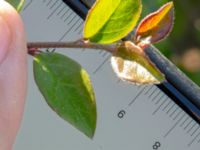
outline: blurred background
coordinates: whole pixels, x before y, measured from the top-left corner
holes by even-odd
[[[175,20],[174,27],[171,34],[170,34],[168,38],[155,45],[162,53],[182,70],[188,76],[195,82],[200,86],[200,0],[172,0],[174,1],[175,9]],[[142,0],[143,4],[143,11],[141,19],[143,18],[151,12],[155,11],[161,7],[164,4],[171,0]],[[82,0],[85,1],[89,2],[93,2],[96,0]]]

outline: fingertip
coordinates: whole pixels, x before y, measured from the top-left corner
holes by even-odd
[[[4,57],[2,60],[4,61],[8,61],[5,63],[13,63],[16,65],[18,65],[25,70],[27,65],[27,53],[26,38],[24,29],[23,22],[19,14],[15,9],[13,6],[12,6],[7,2],[3,0],[0,0],[0,16],[4,21],[7,27],[8,31],[9,31],[8,36],[3,36],[5,41],[7,39],[8,46],[7,49],[3,50],[5,51],[3,57]],[[1,61],[1,57],[0,58],[0,64],[4,63]],[[1,34],[0,36],[1,38]]]
[[[0,142],[0,150],[2,145],[6,145],[14,142],[15,137],[19,128],[23,113],[27,90],[27,56],[26,39],[23,24],[21,18],[18,13],[10,4],[3,0],[0,0],[0,19],[0,35],[0,50],[3,49],[0,53],[1,57],[0,55],[0,60],[2,59],[0,67],[0,96],[1,94],[0,101],[0,108],[1,112],[0,117],[0,131],[1,135]],[[7,46],[1,44],[4,43],[7,42]],[[8,31],[7,36],[3,33]],[[3,123],[2,118],[6,120]],[[4,28],[8,28],[5,31]],[[5,52],[2,51],[5,50]]]
[[[8,52],[11,39],[10,32],[10,30],[7,24],[4,19],[0,16],[0,44],[1,42],[0,47],[0,65],[1,63],[5,58]]]
[[[12,40],[16,41],[17,40],[16,44],[17,43],[24,43],[25,39],[26,41],[24,29],[23,22],[18,12],[16,11],[14,7],[13,7],[7,2],[3,0],[0,0],[0,17],[2,17],[7,24],[8,28],[10,29],[11,35]]]

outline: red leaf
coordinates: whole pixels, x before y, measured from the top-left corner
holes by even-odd
[[[136,38],[137,42],[142,42],[140,41],[145,40],[148,38],[150,43],[155,43],[160,41],[167,37],[168,35],[171,31],[173,26],[174,16],[174,7],[173,2],[169,2],[163,6],[157,11],[152,13],[143,19],[139,25],[136,31],[136,33],[135,40]]]

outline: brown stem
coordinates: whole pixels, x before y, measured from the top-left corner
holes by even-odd
[[[32,42],[27,44],[28,51],[30,51],[34,49],[45,48],[82,48],[95,49],[99,49],[104,50],[108,52],[113,53],[116,49],[116,45],[110,45],[91,43],[87,41],[80,39],[82,40],[79,40],[71,42]]]

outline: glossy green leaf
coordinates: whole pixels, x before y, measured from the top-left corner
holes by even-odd
[[[153,13],[152,13],[142,20],[138,27],[136,31],[136,39],[138,40],[142,40],[148,38],[149,38],[151,43],[159,42],[161,40],[167,37],[171,31],[174,23],[174,7],[173,2],[170,2],[166,4],[157,11]]]
[[[20,11],[23,6],[25,2],[25,0],[5,0],[8,2],[18,11]]]
[[[96,2],[89,12],[87,16],[84,28],[84,38],[88,39],[93,42],[102,43],[111,43],[119,40],[126,36],[130,31],[132,31],[136,24],[140,16],[141,12],[142,5],[140,0],[97,0]]]
[[[34,59],[34,74],[35,80],[41,92],[49,105],[58,115],[81,131],[86,135],[91,138],[93,137],[95,131],[96,125],[96,104],[93,89],[91,85],[89,77],[87,73],[78,63],[71,59],[66,56],[56,53],[41,53],[36,55]]]
[[[121,80],[129,81],[136,84],[158,84],[164,81],[165,79],[164,75],[159,71],[156,67],[148,58],[143,52],[143,50],[139,47],[137,46],[133,43],[129,41],[127,41],[120,46],[117,51],[111,58],[111,64],[113,68],[113,69],[119,78],[123,79]]]

